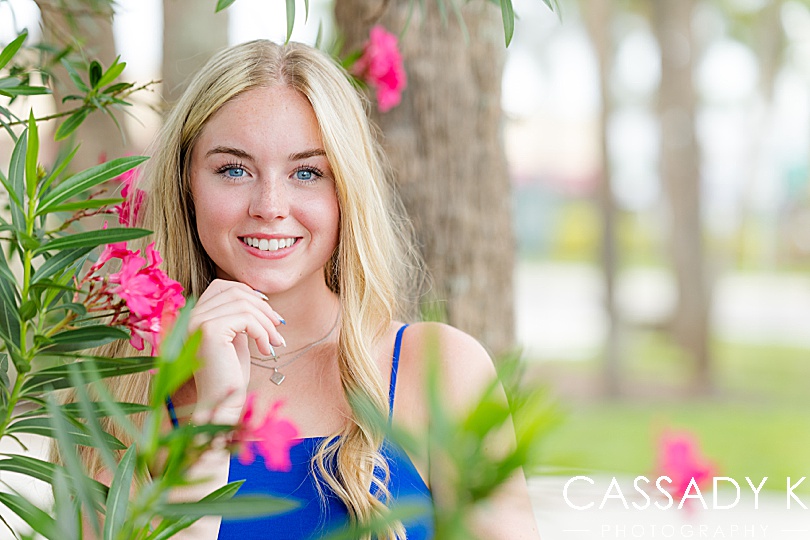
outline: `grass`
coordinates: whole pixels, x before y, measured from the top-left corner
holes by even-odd
[[[784,490],[787,476],[794,481],[810,472],[810,361],[810,350],[778,346],[753,346],[722,342],[714,343],[716,394],[709,398],[694,398],[688,391],[689,372],[682,354],[659,332],[635,332],[628,336],[624,368],[625,386],[631,396],[622,400],[601,401],[581,389],[596,386],[599,365],[595,359],[587,362],[545,362],[537,365],[536,375],[558,390],[560,404],[565,413],[563,423],[547,437],[545,463],[561,474],[584,470],[596,473],[656,476],[656,444],[665,429],[688,430],[698,438],[702,452],[716,466],[716,476],[729,476],[744,483],[746,475],[758,483],[764,475],[770,477],[764,488]],[[806,481],[796,492],[810,492]]]

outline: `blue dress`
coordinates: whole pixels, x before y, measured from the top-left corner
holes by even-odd
[[[228,482],[245,480],[238,494],[266,494],[295,500],[300,505],[290,512],[258,519],[223,520],[218,539],[223,540],[314,540],[348,524],[348,514],[345,506],[327,484],[311,473],[311,460],[324,438],[306,438],[291,448],[290,457],[292,468],[289,472],[268,471],[261,455],[250,465],[241,465],[236,458],[231,458]],[[386,440],[381,449],[381,453],[388,463],[390,474],[388,487],[393,504],[418,504],[427,511],[419,518],[404,522],[408,540],[431,540],[433,536],[432,517],[429,512],[432,507],[431,493],[408,456],[398,445]],[[398,330],[394,348],[389,396],[390,410],[393,411],[398,365],[404,325]],[[323,495],[317,490],[319,482]]]

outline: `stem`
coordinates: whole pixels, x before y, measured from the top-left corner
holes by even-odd
[[[0,437],[2,437],[11,421],[13,412],[20,395],[23,383],[23,378],[19,373],[16,378],[14,386],[10,395],[5,417],[0,425]]]

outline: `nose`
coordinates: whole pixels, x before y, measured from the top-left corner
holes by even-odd
[[[290,205],[289,195],[287,191],[287,187],[284,182],[276,178],[264,179],[256,185],[254,191],[251,195],[249,209],[249,213],[251,217],[267,220],[272,220],[278,218],[283,218],[289,215]]]

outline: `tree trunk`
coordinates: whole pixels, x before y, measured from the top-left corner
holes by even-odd
[[[603,272],[604,292],[604,306],[608,321],[608,329],[602,369],[602,386],[605,397],[616,398],[621,394],[621,322],[616,303],[616,279],[618,264],[618,255],[616,235],[617,210],[613,194],[609,151],[608,146],[608,123],[614,109],[610,88],[614,51],[612,27],[613,0],[590,0],[580,4],[593,47],[597,57],[599,70],[601,111],[599,121],[601,157],[601,176],[597,195],[602,227],[601,233],[600,259]]]
[[[398,187],[415,226],[434,285],[431,295],[442,303],[448,322],[480,339],[493,352],[499,354],[514,346],[513,280],[515,245],[511,223],[511,190],[502,140],[501,83],[505,52],[500,10],[484,0],[473,0],[461,9],[470,39],[465,39],[465,30],[451,12],[444,23],[435,2],[425,2],[424,12],[417,4],[401,46],[409,83],[400,106],[386,113],[373,115],[385,135],[383,143],[397,176]],[[346,38],[345,51],[360,49],[372,25],[379,22],[396,34],[406,26],[411,1],[337,0],[335,5],[336,23]]]
[[[88,60],[98,60],[105,69],[117,58],[112,28],[112,9],[104,2],[97,2],[54,0],[36,0],[42,15],[43,41],[58,47],[78,44]],[[127,135],[122,113],[115,111],[121,129],[103,112],[97,111],[87,117],[74,135],[76,141],[81,141],[81,148],[70,165],[73,170],[81,170],[96,165],[101,161],[121,157],[127,153]],[[53,86],[57,111],[64,111],[75,107],[76,102],[61,103],[64,96],[76,92],[62,65],[54,67],[55,79],[60,83]],[[81,75],[87,70],[79,70]]]
[[[700,189],[699,152],[695,135],[695,122],[696,96],[692,80],[694,48],[691,29],[694,0],[652,1],[654,26],[661,50],[661,82],[659,92],[659,115],[661,126],[661,175],[670,210],[669,221],[671,249],[678,292],[678,301],[673,319],[673,330],[676,341],[683,347],[695,364],[693,391],[703,394],[711,391],[711,370],[708,346],[709,327],[710,285],[706,277],[702,231]]]
[[[214,53],[228,45],[228,10],[215,14],[215,3],[197,0],[163,0],[163,30],[162,93],[164,100],[171,105],[177,101],[185,89],[189,78],[197,72]]]

